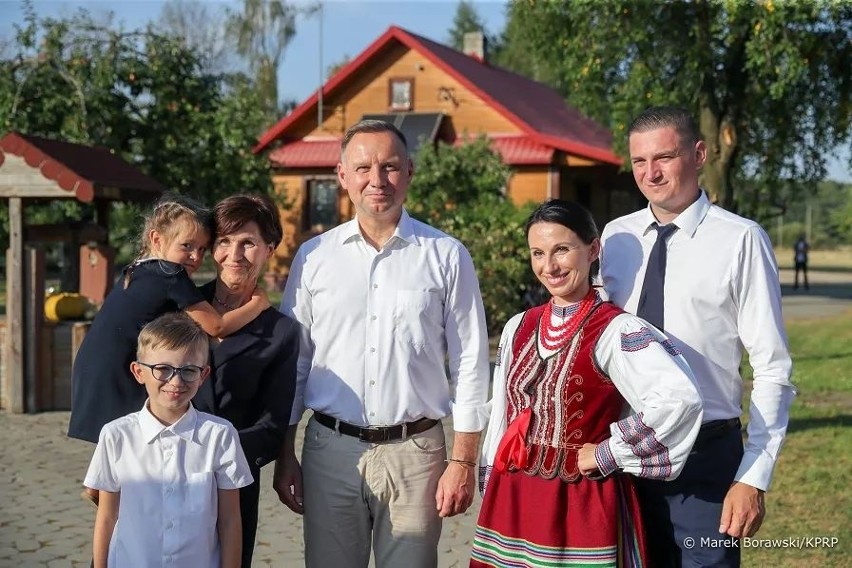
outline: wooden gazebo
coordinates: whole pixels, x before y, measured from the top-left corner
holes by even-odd
[[[0,395],[1,406],[16,413],[36,411],[44,407],[39,398],[42,369],[41,345],[44,314],[44,256],[41,250],[27,245],[47,241],[108,246],[108,214],[110,201],[151,201],[166,191],[165,187],[107,149],[10,132],[0,139],[0,197],[8,200],[10,247],[7,254],[6,293],[6,323]],[[83,225],[62,224],[26,226],[23,213],[28,204],[56,199],[73,199],[94,205],[94,221]],[[65,260],[79,264],[79,256]],[[103,273],[111,280],[112,274]]]

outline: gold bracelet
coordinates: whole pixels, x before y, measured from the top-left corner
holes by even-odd
[[[450,458],[445,460],[448,463],[452,462],[467,467],[475,468],[477,465],[475,462],[471,461],[456,459]]]

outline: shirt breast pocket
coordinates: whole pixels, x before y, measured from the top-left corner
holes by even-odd
[[[187,479],[187,496],[186,509],[194,515],[199,514],[211,514],[217,510],[217,486],[214,472],[201,472],[197,473],[188,474]]]
[[[394,310],[395,335],[399,341],[417,347],[421,348],[427,344],[431,338],[438,337],[442,326],[442,310],[439,296],[435,293],[424,291],[413,291],[405,290],[397,292]]]

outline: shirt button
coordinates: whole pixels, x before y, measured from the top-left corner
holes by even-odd
[[[375,347],[371,347],[370,350],[371,353],[374,353],[376,351]]]
[[[376,415],[375,414],[374,412],[370,412],[369,415],[370,416],[372,417]]]
[[[373,284],[373,288],[376,289],[378,288],[378,285],[377,284]]]
[[[375,385],[375,380],[370,380],[369,384],[371,385]]]
[[[174,523],[173,522],[169,522],[166,528],[170,529],[174,527]]]
[[[377,317],[374,313],[371,317],[371,320],[375,321],[377,318]]]

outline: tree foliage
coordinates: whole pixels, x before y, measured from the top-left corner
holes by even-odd
[[[192,195],[209,204],[238,191],[269,192],[271,183],[264,158],[252,155],[251,148],[265,121],[253,82],[243,75],[214,75],[203,71],[203,57],[178,37],[161,34],[154,26],[128,31],[108,23],[98,23],[84,10],[68,19],[38,19],[30,8],[25,25],[17,28],[16,41],[8,56],[0,60],[0,129],[100,146],[111,149],[172,190]],[[76,204],[46,207],[33,206],[28,209],[41,222],[57,222],[85,218],[93,212]],[[118,226],[112,236],[113,242],[126,243],[136,228]],[[132,213],[117,218],[135,218]]]
[[[464,34],[466,33],[480,31],[484,32],[484,23],[473,4],[473,3],[467,0],[459,0],[453,20],[453,25],[449,32],[449,41],[448,45],[458,50],[462,50]]]
[[[528,261],[528,252],[523,226],[530,211],[530,207],[516,207],[504,194],[510,173],[497,154],[492,151],[487,140],[480,138],[456,148],[439,142],[437,146],[424,144],[416,156],[416,172],[407,196],[408,208],[412,215],[459,239],[470,252],[477,272],[488,321],[489,334],[497,334],[510,317],[524,308],[523,298],[530,286],[531,279]]]
[[[163,34],[182,39],[185,45],[196,52],[202,58],[202,70],[211,73],[228,73],[238,70],[241,62],[235,57],[228,32],[228,13],[214,5],[196,0],[168,0],[163,6],[157,22],[157,29]]]
[[[833,181],[825,181],[817,184],[813,191],[807,191],[808,198],[798,200],[789,207],[783,215],[764,224],[775,246],[790,246],[799,234],[804,234],[812,247],[820,249],[828,249],[840,245],[852,244],[852,185]],[[786,187],[786,191],[796,192],[794,188]],[[800,195],[805,192],[799,190]]]
[[[286,49],[296,32],[296,19],[299,9],[281,0],[243,0],[243,11],[231,14],[229,25],[229,33],[236,41],[237,52],[246,59],[254,77],[263,103],[263,107],[269,120],[277,120],[279,116],[278,83],[278,70]]]
[[[651,2],[640,0],[574,0],[570,2],[530,0],[511,3],[500,62],[554,86],[576,107],[610,127],[615,134],[619,151],[626,155],[625,130],[632,116],[651,104],[678,104],[693,110],[709,150],[708,161],[703,173],[703,184],[724,207],[757,216],[786,207],[776,188],[779,180],[797,181],[800,187],[811,187],[825,175],[825,154],[839,144],[848,143],[852,129],[852,76],[848,62],[852,60],[852,3],[845,0],[762,1],[710,0]]]

